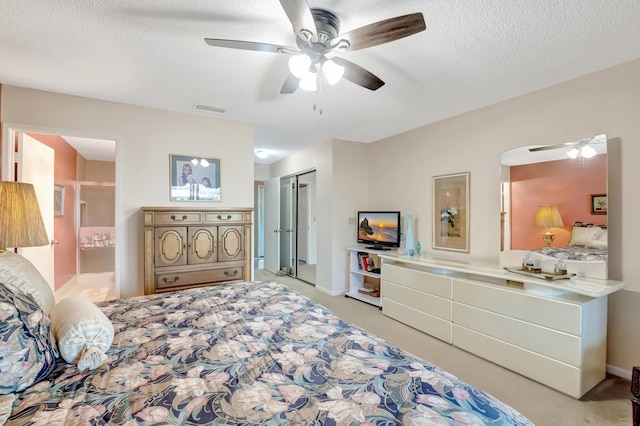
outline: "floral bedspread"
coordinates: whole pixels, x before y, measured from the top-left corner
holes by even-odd
[[[527,419],[512,408],[433,365],[423,361],[344,321],[313,301],[276,283],[247,282],[118,300],[99,304],[113,323],[116,333],[107,362],[95,370],[82,372],[61,360],[48,378],[18,394],[8,425],[151,425],[201,424],[390,425],[532,425]]]
[[[544,247],[530,250],[531,252],[543,254],[557,259],[587,261],[598,261],[602,260],[606,262],[608,250],[606,249],[598,249],[579,246],[554,246],[550,247]]]

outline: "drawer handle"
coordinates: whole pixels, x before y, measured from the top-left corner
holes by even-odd
[[[238,270],[234,270],[232,275],[231,273],[230,275],[229,271],[226,271],[224,272],[225,276],[230,277],[236,276],[238,274]]]
[[[187,219],[187,215],[183,215],[181,219],[176,218],[176,216],[175,215],[171,215],[171,219],[175,221],[183,221]]]
[[[175,276],[173,280],[170,282],[168,280],[166,277],[163,277],[162,281],[165,283],[176,283],[179,279],[179,276]]]
[[[231,215],[227,215],[227,216],[228,217],[224,218],[220,215],[217,216],[218,220],[229,220],[233,217]]]

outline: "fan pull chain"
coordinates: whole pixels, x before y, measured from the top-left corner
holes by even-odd
[[[322,94],[323,84],[323,79],[320,75],[322,71],[318,71],[316,76],[317,80],[317,87],[318,89],[316,93],[317,98],[320,99]],[[320,116],[321,115],[323,114],[323,110],[322,110],[321,106],[317,105],[321,102],[314,100],[313,110],[318,112]]]

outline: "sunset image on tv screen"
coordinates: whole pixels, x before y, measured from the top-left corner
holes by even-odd
[[[395,242],[397,239],[397,215],[394,213],[368,213],[360,214],[358,219],[359,223],[358,236],[359,239],[382,242]]]

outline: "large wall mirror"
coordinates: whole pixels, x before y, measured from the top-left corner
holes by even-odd
[[[607,136],[602,134],[578,141],[552,145],[534,145],[517,148],[503,153],[501,157],[501,250],[538,250],[555,255],[559,250],[572,248],[573,252],[584,251],[580,260],[601,260],[607,262],[608,187],[607,176]]]

